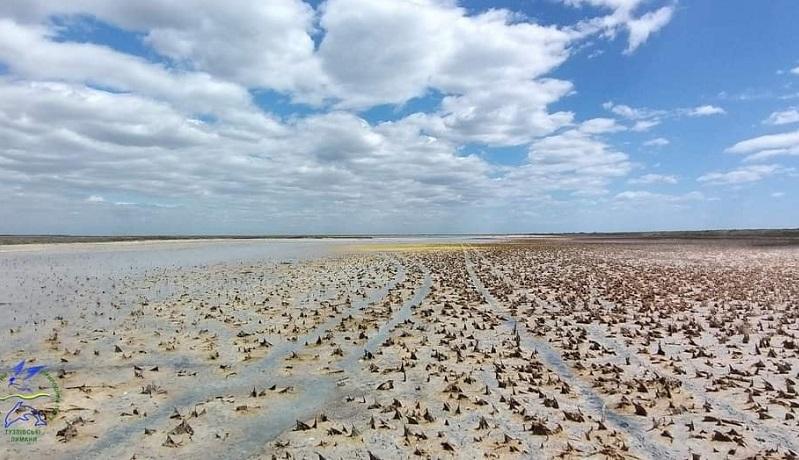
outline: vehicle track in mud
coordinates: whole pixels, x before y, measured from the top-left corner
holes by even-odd
[[[473,265],[465,248],[463,253],[471,280],[490,305],[507,316],[509,323],[517,330],[523,344],[537,351],[538,355],[549,368],[553,370],[565,381],[575,388],[595,417],[606,420],[619,430],[629,435],[636,443],[633,447],[638,451],[647,455],[651,458],[667,458],[676,459],[672,452],[660,446],[650,438],[644,426],[637,420],[608,408],[603,398],[592,389],[589,385],[574,374],[559,352],[552,348],[550,344],[536,337],[527,329],[526,325],[519,323],[494,297],[483,284],[474,270]]]
[[[276,382],[282,380],[271,375],[285,358],[305,347],[306,343],[314,342],[343,318],[368,307],[384,298],[390,290],[405,279],[405,268],[401,263],[394,261],[398,271],[393,280],[375,292],[370,293],[367,298],[354,300],[351,307],[335,316],[294,341],[286,341],[274,347],[265,357],[243,369],[241,373],[232,379],[209,381],[191,391],[179,395],[161,404],[158,412],[150,414],[146,417],[109,430],[105,435],[83,451],[69,454],[71,458],[110,458],[121,449],[125,449],[135,436],[140,436],[148,427],[161,425],[167,421],[176,408],[189,408],[207,401],[217,395],[233,393],[241,394],[260,381]],[[258,436],[251,436],[245,445],[251,450],[243,449],[228,450],[225,456],[229,458],[240,458],[252,453],[251,449],[262,445],[270,439],[290,427],[297,418],[318,408],[320,401],[313,398],[298,399],[278,405],[270,413],[272,427],[260,425],[257,430]],[[325,378],[317,381],[294,382],[303,384],[302,389],[317,386],[328,393],[335,387],[335,381],[330,386]]]

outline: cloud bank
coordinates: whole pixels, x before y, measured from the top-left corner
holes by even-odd
[[[574,203],[609,195],[609,184],[625,177],[635,168],[630,156],[607,139],[616,132],[647,130],[671,116],[704,116],[724,113],[723,108],[707,105],[675,112],[640,109],[608,103],[605,108],[629,124],[607,117],[583,119],[576,113],[551,107],[577,90],[572,82],[551,76],[587,40],[604,40],[626,32],[626,53],[633,53],[672,20],[675,4],[655,8],[636,0],[566,0],[567,8],[597,7],[600,13],[572,24],[547,25],[505,9],[471,11],[450,0],[328,0],[315,7],[299,0],[267,2],[197,0],[190,2],[144,0],[132,2],[38,0],[0,3],[0,164],[1,220],[17,222],[8,231],[54,230],[54,214],[67,231],[81,227],[118,232],[109,222],[124,222],[136,231],[226,232],[479,231],[509,229],[510,220],[490,223],[479,213],[516,219],[509,211],[523,206],[533,214],[543,206],[558,207],[570,196]],[[131,52],[113,44],[77,39],[70,33],[99,25],[112,28],[146,53]],[[527,154],[516,164],[503,164],[479,154],[479,148],[515,148]],[[400,111],[422,101],[424,106],[385,121],[370,120],[369,111],[387,107]],[[649,175],[638,183],[671,183]],[[647,145],[665,146],[665,139],[657,138]],[[260,93],[281,103],[271,104],[260,99]]]

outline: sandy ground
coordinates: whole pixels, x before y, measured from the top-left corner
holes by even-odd
[[[68,271],[58,269],[60,258],[31,261],[16,252],[0,262],[7,269],[1,291],[8,314],[1,335],[3,364],[44,364],[56,378],[62,398],[38,442],[24,445],[1,439],[0,458],[364,458],[795,458],[799,448],[796,383],[799,366],[799,247],[710,242],[592,242],[545,238],[486,244],[453,241],[442,244],[381,242],[323,252],[272,253],[244,258],[227,246],[227,255],[202,264],[184,254],[185,263],[159,263],[132,269],[127,258],[113,263],[97,277],[70,265],[97,259],[70,258]],[[24,267],[36,265],[34,282]]]

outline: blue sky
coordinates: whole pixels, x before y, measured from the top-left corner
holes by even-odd
[[[531,0],[527,1],[355,0],[253,2],[143,2],[130,3],[37,1],[6,3],[0,11],[0,233],[370,233],[595,231],[775,227],[799,227],[799,168],[799,38],[795,26],[799,5],[793,1]]]

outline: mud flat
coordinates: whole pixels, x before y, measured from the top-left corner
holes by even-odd
[[[0,299],[7,314],[2,320],[0,349],[5,368],[27,359],[29,365],[46,365],[61,392],[58,408],[42,407],[50,419],[36,443],[22,445],[1,438],[3,458],[326,458],[790,458],[799,453],[796,382],[799,365],[799,245],[722,240],[681,242],[618,237],[612,240],[559,237],[486,242],[475,240],[341,240],[106,243],[101,245],[37,247],[0,254]]]

